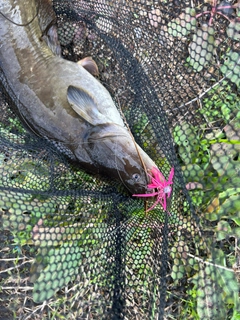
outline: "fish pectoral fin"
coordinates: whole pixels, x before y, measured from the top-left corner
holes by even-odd
[[[119,125],[112,123],[107,123],[103,125],[96,126],[89,131],[88,137],[88,141],[91,143],[102,140],[106,139],[110,141],[111,140],[115,141],[116,143],[117,139],[120,139],[126,141],[131,138],[126,129],[122,127]]]
[[[73,86],[69,86],[67,90],[67,97],[68,101],[75,112],[78,114],[85,120],[89,123],[94,126],[105,123],[106,121],[103,116],[98,110],[97,105],[93,98],[84,90]]]

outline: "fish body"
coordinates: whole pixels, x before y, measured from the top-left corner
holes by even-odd
[[[113,101],[108,91],[103,87],[101,83],[79,64],[66,60],[61,57],[58,41],[55,34],[55,15],[49,0],[5,0],[0,2],[0,64],[9,85],[15,96],[16,105],[20,105],[18,113],[31,130],[39,135],[64,146],[78,162],[82,168],[90,172],[104,174],[120,180],[131,193],[145,193],[149,178],[143,166],[150,172],[152,167],[156,166],[149,156],[138,146],[134,142],[130,133],[124,125],[122,118]]]

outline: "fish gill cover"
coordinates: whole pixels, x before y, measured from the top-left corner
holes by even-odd
[[[86,57],[92,57],[98,68],[94,75],[110,93],[127,128],[132,134],[136,142],[158,166],[148,173],[149,179],[145,193],[132,196],[121,182],[104,174],[96,175],[80,168],[77,161],[62,144],[30,131],[31,121],[22,117],[23,106],[11,86],[0,61],[1,112],[0,119],[0,213],[1,224],[0,245],[0,319],[210,319],[240,319],[239,286],[240,256],[239,246],[240,230],[240,152],[239,51],[240,10],[238,1],[155,1],[125,0],[65,1],[53,1],[58,37],[50,25],[41,40],[53,46],[56,54],[76,63]],[[1,18],[7,18],[1,5]],[[41,6],[37,6],[36,12],[41,13]],[[40,85],[44,85],[44,79],[39,80]]]

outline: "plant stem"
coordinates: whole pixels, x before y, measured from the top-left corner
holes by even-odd
[[[218,10],[222,9],[226,9],[234,7],[232,5],[228,6],[221,6],[217,7],[216,1],[214,1],[213,4],[211,11],[205,11],[199,14],[197,14],[195,18],[197,19],[197,18],[201,17],[201,16],[206,14],[210,14],[211,16],[209,20],[209,26],[213,25],[212,24],[213,19],[216,14],[218,14],[222,16],[230,22],[231,22],[231,19],[227,16]]]
[[[197,261],[201,262],[206,265],[210,265],[220,269],[226,270],[232,272],[233,272],[235,271],[231,269],[220,265],[215,264],[211,262],[206,261],[196,256],[189,253],[187,253],[188,256],[195,259]]]

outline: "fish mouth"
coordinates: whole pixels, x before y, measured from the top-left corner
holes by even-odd
[[[152,182],[154,178],[153,174],[152,173],[152,169],[147,169],[146,176],[147,184],[143,190],[142,194],[149,194],[149,197],[153,197],[150,195],[156,192],[157,192],[157,188],[153,189],[154,188],[149,188],[149,186]]]
[[[147,177],[147,184],[150,184],[151,183],[153,178],[152,171],[153,170],[147,169],[146,175]]]

